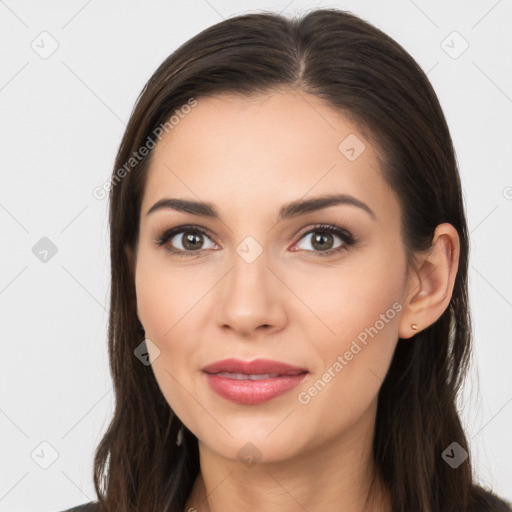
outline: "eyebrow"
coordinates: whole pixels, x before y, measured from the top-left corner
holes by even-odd
[[[365,203],[358,199],[348,194],[335,194],[333,195],[325,195],[309,199],[292,201],[281,208],[278,217],[278,221],[294,218],[305,214],[314,212],[335,205],[350,205],[361,209],[368,213],[372,219],[376,220],[376,216],[372,209]],[[171,198],[163,198],[156,202],[148,211],[145,215],[149,215],[159,210],[170,209],[177,211],[210,218],[219,219],[220,217],[218,210],[212,203],[181,199]]]

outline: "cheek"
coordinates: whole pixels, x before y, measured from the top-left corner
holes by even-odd
[[[382,250],[376,258],[373,251],[353,265],[319,270],[314,280],[315,285],[305,296],[308,304],[315,313],[328,327],[323,330],[323,337],[309,336],[319,363],[314,376],[302,389],[298,400],[313,417],[325,419],[326,410],[329,418],[322,428],[332,429],[334,433],[340,426],[353,424],[376,400],[379,390],[390,364],[398,338],[398,324],[402,306],[400,302],[405,284],[404,277],[405,259],[401,260],[393,250]],[[306,294],[306,287],[298,292]]]
[[[144,254],[148,251],[141,250],[137,264],[135,282],[138,314],[146,330],[148,337],[152,336],[166,343],[171,341],[180,329],[182,323],[190,323],[190,318],[195,315],[202,297],[210,287],[207,275],[198,276],[194,266],[182,266],[169,264],[163,251],[159,255]]]
[[[390,364],[398,338],[396,309],[391,305],[382,308],[375,305],[368,305],[368,308],[351,317],[343,312],[338,316],[339,320],[335,325],[337,336],[334,342],[315,343],[317,362],[315,374],[298,391],[297,399],[302,415],[310,424],[311,432],[320,431],[324,439],[333,437],[358,425],[362,419],[371,417],[374,412],[379,391]]]
[[[344,343],[355,338],[377,322],[377,328],[382,329],[384,320],[388,332],[390,326],[397,330],[398,311],[402,307],[392,306],[401,299],[406,284],[404,278],[404,263],[391,249],[388,254],[384,251],[371,250],[360,256],[358,255],[339,264],[335,267],[310,266],[306,271],[301,268],[287,270],[286,281],[294,283],[293,290],[296,295],[307,307],[312,314],[307,313],[303,318],[311,318],[312,325],[318,325],[321,329],[324,346],[327,340],[343,349]],[[384,315],[383,321],[380,315]]]
[[[197,383],[194,372],[195,359],[199,351],[201,324],[205,319],[201,299],[211,287],[207,276],[197,277],[197,271],[190,267],[171,266],[165,260],[165,256],[148,254],[141,248],[137,262],[135,283],[136,289],[138,315],[145,329],[145,335],[159,348],[159,354],[151,366],[160,389],[166,400],[179,417],[187,422],[190,408],[190,393],[195,396]]]

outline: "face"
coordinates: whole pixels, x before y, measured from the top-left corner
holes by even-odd
[[[230,95],[196,99],[199,103],[164,136],[154,150],[140,213],[140,235],[135,264],[137,311],[154,357],[152,368],[164,397],[183,423],[197,436],[202,446],[234,462],[247,452],[263,461],[278,461],[301,456],[309,451],[349,443],[373,430],[377,396],[397,343],[400,315],[407,285],[405,250],[400,229],[400,207],[397,197],[382,178],[376,149],[349,120],[306,93],[281,92],[244,98]],[[210,208],[183,211],[176,202],[152,206],[164,199],[209,203]],[[210,365],[228,359],[242,361],[237,365]],[[314,204],[314,199],[336,196],[339,200]],[[243,366],[257,359],[268,360],[260,365]],[[268,361],[290,364],[291,369]]]

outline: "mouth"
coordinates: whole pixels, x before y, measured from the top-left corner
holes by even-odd
[[[238,380],[260,380],[280,377],[284,375],[275,373],[261,374],[247,374],[239,373],[221,372],[214,375],[233,379]]]
[[[309,372],[306,368],[301,368],[277,361],[259,359],[248,362],[235,359],[228,359],[205,366],[202,370],[211,389],[223,398],[241,404],[254,405],[263,403],[273,399],[289,391],[298,385]]]

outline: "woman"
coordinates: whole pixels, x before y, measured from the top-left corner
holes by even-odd
[[[428,512],[511,510],[507,504],[473,482],[468,443],[454,402],[469,361],[471,337],[467,290],[468,234],[457,167],[449,130],[434,91],[418,65],[394,40],[354,15],[333,9],[321,9],[293,21],[274,14],[251,14],[227,19],[192,38],[164,61],[141,92],[118,153],[110,189],[111,267],[112,271],[109,353],[117,401],[114,417],[95,454],[95,486],[100,501],[79,510],[122,511],[316,510]]]

